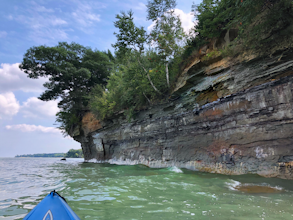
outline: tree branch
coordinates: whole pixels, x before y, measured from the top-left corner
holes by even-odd
[[[149,103],[150,105],[151,103],[151,102],[148,98],[144,92],[143,93],[143,94]]]
[[[138,61],[141,66],[147,75],[148,79],[150,83],[153,88],[157,93],[162,94],[155,86],[152,81],[150,77],[148,72],[141,63],[138,57],[137,59]]]

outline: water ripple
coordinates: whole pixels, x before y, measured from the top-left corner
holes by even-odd
[[[63,162],[53,158],[0,158],[0,219],[21,219],[42,200],[45,195],[53,189],[57,189],[67,200],[72,209],[83,219],[91,220],[98,219],[108,220],[117,219],[209,219],[213,218],[221,220],[228,219],[291,219],[293,212],[293,181],[263,178],[249,175],[232,177],[222,175],[193,172],[175,167],[163,169],[151,169],[144,166],[121,166],[106,164],[100,164],[82,163],[82,160],[70,160]],[[272,194],[262,194],[252,195],[238,190],[239,185],[246,186],[260,186],[279,187],[283,191]]]

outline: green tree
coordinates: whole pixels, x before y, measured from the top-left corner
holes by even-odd
[[[240,0],[236,3],[239,9],[239,16],[236,22],[242,24],[240,29],[244,40],[245,45],[249,48],[253,47],[264,50],[271,45],[276,45],[280,41],[286,36],[292,35],[292,31],[288,27],[292,24],[293,14],[293,0],[262,0],[258,1],[246,0]]]
[[[147,9],[147,14],[148,12],[147,19],[150,20],[154,21],[166,15],[164,14],[169,11],[174,11],[174,9],[176,6],[177,5],[176,0],[148,0]]]
[[[66,158],[82,158],[83,156],[83,154],[82,149],[76,149],[78,150],[72,149],[70,149],[65,155]]]
[[[201,38],[206,40],[211,39],[215,37],[219,37],[221,35],[222,31],[227,29],[231,27],[231,25],[235,23],[235,18],[239,16],[238,0],[203,0],[201,4],[192,6],[197,20],[197,22],[195,30],[198,34],[198,38]]]
[[[175,15],[176,0],[153,0],[149,1],[148,0],[147,9],[148,14],[147,19],[154,22],[154,26],[150,34],[149,42],[156,50],[158,54],[157,60],[158,66],[164,65],[165,67],[166,78],[168,87],[170,87],[169,72],[168,64],[172,61],[173,58],[181,54],[183,50],[183,46],[182,42],[186,37],[182,27],[180,17]]]
[[[117,21],[113,23],[115,27],[119,29],[119,33],[114,33],[117,39],[116,43],[112,45],[117,52],[118,57],[123,59],[126,55],[132,52],[136,54],[137,61],[143,70],[148,79],[151,86],[158,93],[162,94],[156,87],[150,77],[149,72],[145,67],[141,60],[141,56],[143,55],[145,48],[145,44],[147,41],[148,36],[147,36],[146,32],[143,27],[136,27],[133,21],[133,12],[129,11],[128,13],[122,12],[116,15]]]
[[[31,78],[47,77],[49,81],[44,84],[45,90],[40,96],[39,98],[44,101],[54,100],[61,98],[58,104],[60,111],[57,115],[57,122],[61,123],[60,128],[66,133],[72,133],[73,125],[79,122],[82,116],[82,112],[87,109],[88,101],[86,96],[96,84],[105,85],[108,77],[112,68],[112,63],[113,57],[110,52],[106,53],[107,52],[94,51],[87,47],[82,46],[76,43],[69,44],[65,42],[60,42],[57,46],[53,47],[42,46],[29,48],[25,55],[22,62],[19,67]]]
[[[91,110],[99,119],[104,119],[123,110],[129,120],[133,116],[134,111],[156,102],[166,96],[170,90],[170,79],[174,80],[174,73],[178,71],[178,58],[182,50],[180,42],[185,37],[179,17],[175,16],[174,9],[176,5],[176,0],[157,0],[148,2],[148,19],[155,21],[155,27],[149,36],[143,27],[138,27],[134,24],[132,11],[116,15],[116,20],[113,25],[119,30],[115,35],[117,39],[116,43],[112,45],[115,49],[116,59],[116,65],[115,69],[109,78],[105,87],[101,86],[97,86],[90,96],[91,98],[90,104]]]
[[[123,111],[129,121],[135,114],[135,111],[143,108],[163,98],[158,93],[154,91],[145,75],[145,73],[138,62],[136,62],[137,58],[137,54],[135,52],[131,53],[129,52],[124,60],[126,64],[119,64],[119,67],[110,75],[106,88],[102,88],[101,86],[97,86],[90,96],[91,98],[91,111],[100,119],[104,119],[116,113]],[[140,56],[141,61],[149,72],[150,77],[152,78],[158,89],[164,93],[168,93],[168,88],[165,82],[164,69],[163,67],[157,69],[156,59],[157,55],[155,51],[148,50]]]
[[[212,39],[220,37],[221,34],[231,28],[235,28],[239,30],[240,37],[237,37],[243,41],[241,43],[249,47],[262,47],[262,43],[276,41],[270,37],[289,26],[292,19],[292,0],[257,0],[259,1],[251,0],[203,0],[201,4],[197,5],[193,5],[193,10],[198,21],[195,27],[196,34],[198,35],[192,40],[198,43],[190,43],[199,47],[208,42]]]
[[[128,55],[129,51],[136,53],[137,62],[141,67],[149,82],[153,89],[159,94],[164,94],[157,88],[158,86],[150,76],[150,72],[155,68],[155,71],[159,74],[165,73],[168,88],[170,85],[170,73],[168,66],[176,56],[179,56],[183,51],[183,40],[186,38],[181,24],[180,17],[175,15],[176,0],[153,0],[148,2],[147,7],[148,16],[147,19],[154,22],[154,26],[149,36],[143,27],[136,27],[133,21],[133,12],[129,11],[128,13],[122,12],[116,16],[117,21],[114,23],[115,27],[119,29],[119,33],[114,33],[117,38],[117,42],[112,46],[115,48],[117,56],[124,59]],[[156,66],[149,69],[146,67],[145,62],[142,62],[142,57],[146,55],[145,46],[147,46],[154,49],[156,53],[156,57],[152,57],[156,62],[151,66]],[[164,66],[164,71],[162,71],[162,66]]]

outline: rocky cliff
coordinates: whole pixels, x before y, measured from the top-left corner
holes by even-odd
[[[81,127],[77,128],[72,136],[81,143],[85,159],[121,164],[142,164],[152,167],[162,167],[175,166],[195,170],[226,174],[235,174],[256,173],[260,175],[270,177],[293,178],[293,130],[293,54],[291,48],[265,57],[247,57],[245,61],[237,61],[230,59],[224,59],[219,56],[208,60],[196,58],[186,67],[180,76],[171,98],[167,103],[151,107],[146,110],[138,112],[134,119],[129,123],[122,114],[110,120],[99,122],[89,113],[85,116]]]

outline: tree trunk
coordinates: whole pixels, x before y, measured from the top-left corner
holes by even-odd
[[[138,57],[138,61],[139,63],[142,67],[147,75],[148,79],[150,83],[153,88],[157,93],[162,94],[155,86],[152,81],[150,77],[148,72],[141,63]]]
[[[143,93],[143,94],[149,103],[150,105],[151,103],[151,102],[144,92]]]
[[[145,73],[147,73],[147,77],[148,77],[150,83],[154,90],[160,94],[162,93],[156,88],[151,79],[148,72]]]
[[[166,63],[166,74],[167,84],[170,89],[169,76],[168,63]]]

